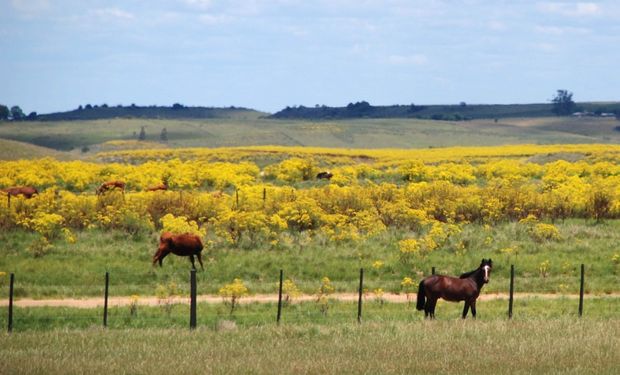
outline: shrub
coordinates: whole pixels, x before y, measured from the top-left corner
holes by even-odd
[[[533,226],[530,231],[530,234],[533,239],[538,242],[549,241],[557,241],[561,239],[560,233],[555,225],[551,224],[538,223]]]
[[[282,290],[285,296],[284,301],[287,305],[288,304],[300,296],[301,296],[301,292],[293,281],[289,279],[288,279],[283,282]]]
[[[230,315],[232,315],[239,299],[249,294],[248,288],[244,284],[242,280],[238,278],[235,278],[232,283],[224,285],[219,291],[219,295],[224,299],[225,303],[229,302],[231,307],[230,311]]]

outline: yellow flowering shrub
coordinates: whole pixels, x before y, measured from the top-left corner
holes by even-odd
[[[60,215],[52,213],[38,212],[34,218],[28,219],[22,222],[23,226],[32,230],[38,233],[42,236],[47,239],[54,239],[58,237],[62,234],[62,226],[65,219]]]
[[[196,222],[189,220],[183,216],[176,217],[172,214],[168,214],[163,217],[160,220],[162,227],[161,233],[165,232],[169,232],[177,234],[192,233],[202,237],[205,236],[206,232],[205,228],[200,228]]]
[[[556,226],[552,224],[539,223],[534,225],[531,229],[530,233],[533,239],[539,242],[546,241],[557,241],[561,239],[560,233]]]
[[[249,291],[241,279],[235,278],[232,283],[224,285],[223,287],[219,289],[219,295],[223,298],[225,302],[230,303],[231,307],[230,314],[232,314],[240,298],[248,295]]]
[[[290,303],[295,299],[301,296],[301,292],[293,281],[289,279],[288,279],[283,282],[282,289],[282,291],[285,297],[284,300],[286,304]]]

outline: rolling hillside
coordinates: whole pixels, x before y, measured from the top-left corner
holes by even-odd
[[[70,155],[56,150],[27,143],[4,139],[0,139],[0,160],[36,159],[34,158],[50,157],[63,160],[70,159]]]
[[[101,149],[99,145],[111,141],[135,141],[144,126],[147,142],[156,142],[162,147],[211,147],[265,145],[335,147],[354,148],[413,148],[479,145],[575,143],[620,143],[620,132],[616,130],[620,122],[612,118],[585,117],[581,118],[544,117],[540,118],[511,118],[499,120],[441,121],[410,119],[370,119],[327,121],[275,120],[262,118],[240,119],[178,120],[136,119],[116,119],[89,121],[60,121],[3,123],[0,127],[0,138],[15,140],[64,151],[73,150],[77,155]],[[161,133],[166,127],[168,142],[161,142]],[[126,142],[129,148],[141,148],[134,143]],[[123,148],[122,142],[114,147]]]

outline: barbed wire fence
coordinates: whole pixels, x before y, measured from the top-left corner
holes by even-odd
[[[21,321],[29,329],[45,329],[54,328],[85,329],[94,327],[115,328],[177,328],[188,327],[194,329],[200,326],[217,326],[229,324],[253,325],[278,324],[285,320],[287,324],[297,324],[311,322],[356,322],[361,325],[365,320],[364,315],[366,305],[370,308],[370,320],[378,322],[407,321],[420,320],[411,313],[411,300],[407,299],[408,309],[401,311],[384,307],[384,301],[379,295],[369,299],[368,291],[364,286],[364,269],[360,267],[357,298],[329,305],[327,301],[323,306],[319,297],[309,303],[287,301],[283,294],[284,269],[279,271],[277,287],[277,300],[256,301],[243,304],[251,308],[242,308],[233,306],[224,298],[218,303],[212,301],[198,305],[198,284],[195,270],[191,270],[188,281],[180,290],[165,296],[156,296],[157,303],[141,301],[139,296],[114,296],[109,283],[115,278],[113,273],[106,271],[103,278],[94,276],[90,281],[92,285],[81,285],[88,290],[97,290],[102,300],[94,306],[79,308],[63,305],[62,300],[56,307],[48,308],[35,307],[15,309],[15,286],[19,281],[14,273],[9,274],[6,327],[9,333],[19,326]],[[564,309],[567,311],[574,311],[579,318],[584,315],[585,265],[581,264],[579,278],[579,288],[578,301],[571,300],[566,302],[572,306]],[[506,314],[506,319],[512,319],[515,314],[515,267],[511,264],[510,269],[507,301]],[[433,266],[430,274],[435,274],[436,270]],[[111,304],[111,297],[117,299]]]

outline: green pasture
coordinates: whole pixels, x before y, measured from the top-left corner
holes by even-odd
[[[616,318],[602,319],[560,317],[548,319],[512,320],[496,319],[476,321],[453,319],[430,321],[401,321],[365,322],[360,325],[352,321],[327,324],[271,324],[242,327],[228,321],[212,326],[203,325],[191,332],[186,328],[114,329],[104,330],[96,326],[81,330],[57,329],[46,331],[33,330],[0,335],[0,373],[21,374],[43,373],[49,374],[118,373],[145,374],[193,374],[197,373],[230,374],[338,374],[349,373],[388,374],[449,374],[472,373],[510,374],[551,373],[574,374],[617,374],[620,369],[620,321]]]
[[[9,139],[65,151],[73,150],[70,156],[80,158],[89,156],[101,149],[99,145],[107,141],[137,139],[141,126],[145,127],[146,141],[159,142],[162,129],[166,127],[168,138],[167,147],[215,147],[261,145],[305,146],[351,148],[416,148],[433,147],[516,144],[585,143],[614,143],[620,141],[620,133],[614,129],[620,124],[616,119],[586,117],[582,118],[549,117],[520,119],[478,120],[453,122],[412,119],[368,119],[329,121],[278,120],[250,116],[243,118],[192,120],[140,119],[120,119],[81,121],[12,122],[0,124],[0,138]]]
[[[47,307],[13,307],[13,332],[36,331],[47,331],[57,329],[89,329],[103,327],[103,308]],[[189,308],[188,299],[184,298],[184,303],[177,302],[167,303],[163,298],[159,306],[140,305],[140,298],[134,306],[109,307],[107,323],[109,329],[146,328],[189,328]],[[241,304],[236,305],[232,313],[229,301],[223,299],[221,303],[197,303],[197,327],[217,330],[226,327],[246,328],[276,325],[277,303],[244,302],[241,297]],[[281,324],[294,325],[312,324],[320,326],[327,326],[357,322],[358,302],[339,301],[331,298],[325,306],[315,301],[290,303],[283,306],[281,313]],[[578,299],[565,297],[554,298],[517,296],[513,304],[513,320],[521,321],[561,319],[578,319]],[[362,298],[362,324],[410,323],[417,324],[424,322],[424,311],[416,311],[414,295],[411,303],[392,303],[371,298]],[[620,298],[616,296],[589,296],[584,299],[583,320],[620,320]],[[477,321],[485,322],[506,320],[508,316],[508,299],[501,299],[477,301]],[[440,300],[436,308],[436,321],[455,321],[461,319],[463,304]],[[0,329],[6,330],[8,322],[7,309],[3,308],[0,317]]]
[[[402,259],[397,242],[409,234],[403,231],[390,231],[362,242],[333,243],[323,238],[295,238],[276,249],[256,247],[204,249],[203,254],[205,269],[197,271],[199,294],[216,294],[222,286],[240,277],[252,293],[275,293],[280,268],[305,293],[315,293],[323,277],[328,276],[338,292],[354,292],[358,289],[359,268],[365,268],[365,287],[371,292],[379,287],[386,292],[402,293],[401,282],[405,276],[412,278],[416,284],[435,267],[438,274],[457,275],[476,268],[482,258],[493,258],[494,266],[490,282],[482,292],[504,292],[508,290],[510,265],[514,263],[516,271],[515,292],[533,292],[574,294],[579,292],[580,263],[586,265],[585,291],[589,294],[608,294],[620,291],[620,267],[619,260],[620,220],[611,220],[597,224],[579,219],[556,223],[562,238],[558,241],[535,242],[519,223],[504,223],[491,228],[473,224],[465,226],[462,232],[451,237],[448,243],[424,258]],[[97,230],[77,232],[77,241],[74,245],[58,239],[47,253],[32,251],[37,235],[21,230],[0,233],[0,271],[5,273],[0,279],[1,296],[7,294],[8,274],[15,273],[15,294],[17,298],[25,297],[36,298],[102,296],[105,271],[110,272],[110,292],[112,296],[154,295],[158,286],[175,282],[183,293],[188,293],[190,264],[187,258],[171,255],[165,259],[162,268],[152,266],[151,261],[158,242],[156,233],[131,236],[119,231],[104,232]],[[464,249],[456,245],[467,243]]]

